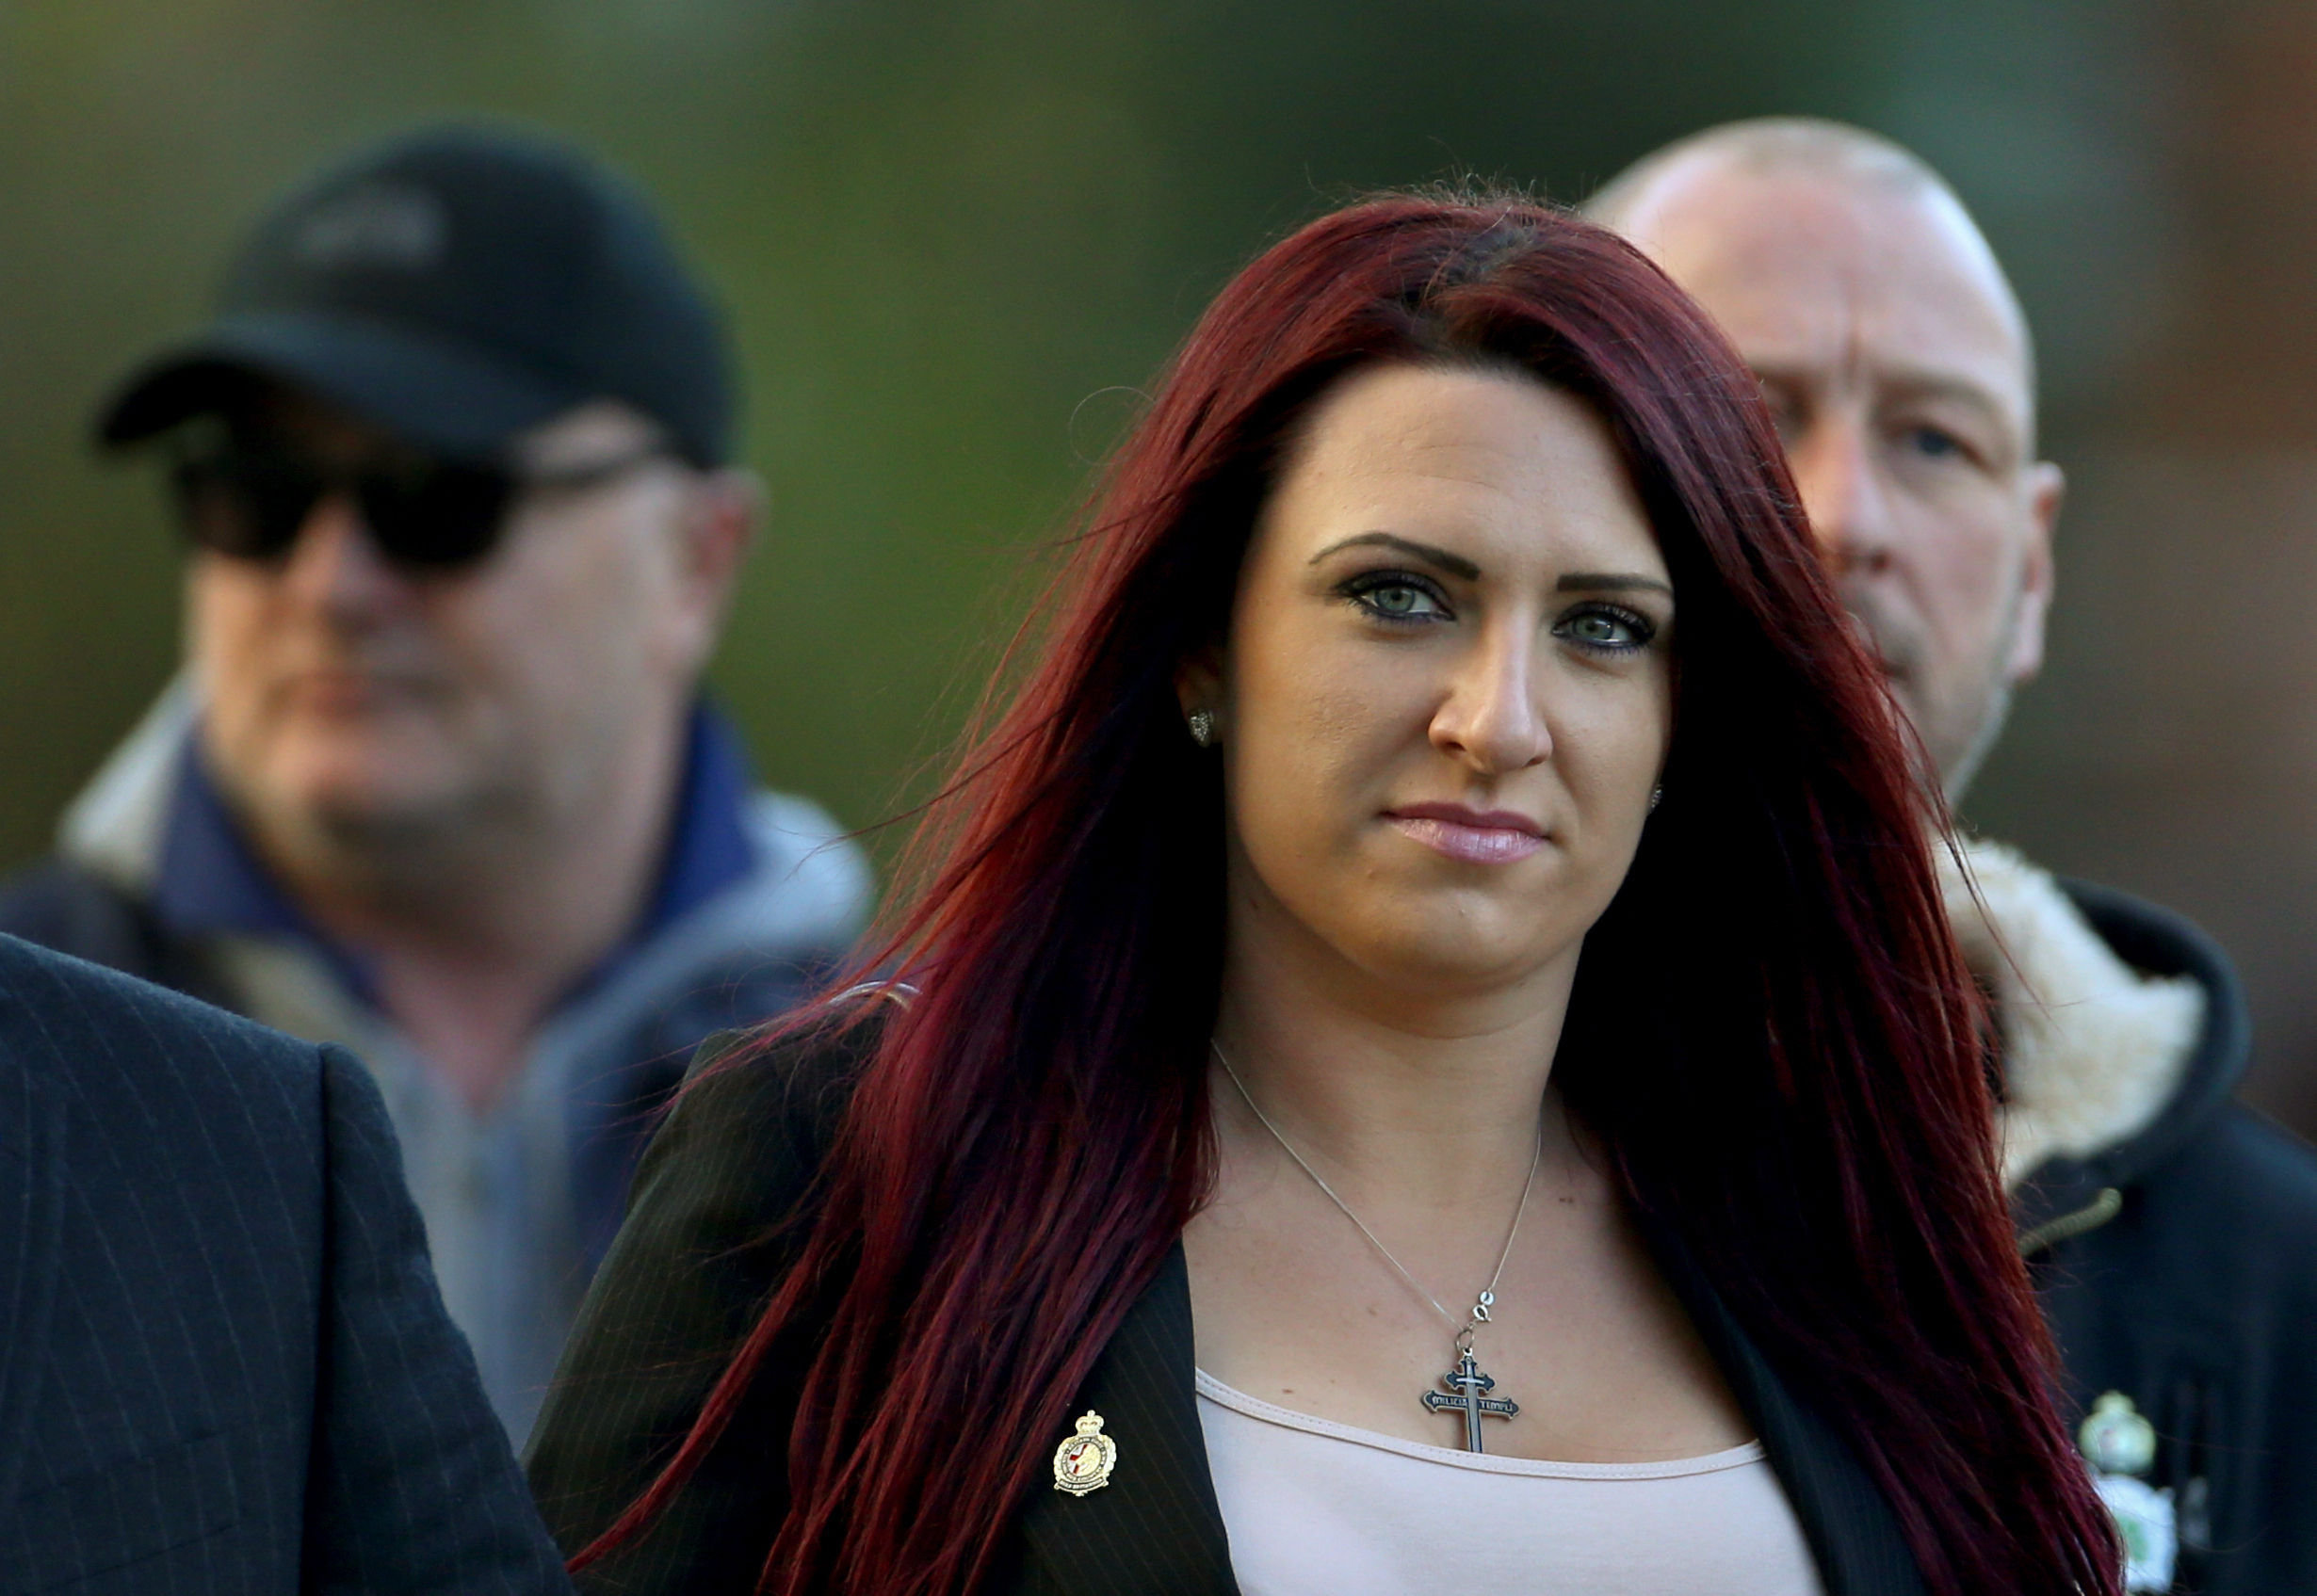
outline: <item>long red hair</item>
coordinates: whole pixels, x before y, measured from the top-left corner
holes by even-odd
[[[909,1596],[973,1590],[991,1568],[1091,1366],[1201,1201],[1212,1168],[1205,1044],[1217,1005],[1223,919],[1223,806],[1217,765],[1186,737],[1173,685],[1177,663],[1221,636],[1246,541],[1296,418],[1346,371],[1379,361],[1518,367],[1595,405],[1619,441],[1682,604],[1678,701],[1662,807],[1583,956],[1554,1079],[1612,1152],[1630,1201],[1678,1233],[1773,1363],[1839,1431],[1891,1501],[1934,1593],[2114,1590],[2113,1538],[2051,1407],[2050,1347],[2015,1248],[1994,1163],[1975,995],[1943,918],[1928,849],[1940,822],[1872,666],[1850,637],[1749,373],[1698,309],[1628,245],[1592,225],[1524,201],[1395,195],[1331,214],[1269,250],[1221,293],[1113,462],[1047,608],[1053,629],[1009,704],[993,708],[913,845],[914,877],[860,972],[901,973],[922,994],[886,1016],[828,1155],[799,1257],[661,1478],[582,1559],[645,1527],[718,1438],[783,1328],[833,1303],[787,1444],[788,1499],[760,1588]],[[834,997],[782,1028],[849,1021]]]

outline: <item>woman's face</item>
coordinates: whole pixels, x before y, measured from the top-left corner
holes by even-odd
[[[1582,402],[1520,375],[1393,364],[1355,371],[1314,406],[1253,533],[1218,670],[1186,673],[1185,704],[1215,709],[1224,762],[1234,932],[1323,955],[1359,981],[1420,996],[1475,995],[1572,968],[1583,936],[1615,894],[1636,848],[1670,736],[1674,592],[1651,530],[1605,426]]]

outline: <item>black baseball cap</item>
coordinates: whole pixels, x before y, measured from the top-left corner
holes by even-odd
[[[262,220],[229,272],[210,327],[135,371],[98,416],[104,444],[133,443],[247,394],[254,378],[284,381],[449,459],[497,459],[511,437],[577,404],[605,397],[624,401],[664,427],[675,451],[702,467],[728,459],[735,404],[731,357],[721,317],[639,194],[576,150],[537,136],[489,126],[455,125],[418,132],[366,150],[293,192]]]

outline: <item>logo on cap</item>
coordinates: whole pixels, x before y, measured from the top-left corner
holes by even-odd
[[[324,271],[355,268],[423,270],[438,263],[447,243],[448,218],[440,201],[430,191],[406,183],[373,182],[356,186],[324,202],[300,223],[292,243],[292,251],[302,264]]]

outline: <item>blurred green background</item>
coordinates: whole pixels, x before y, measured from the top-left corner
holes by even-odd
[[[1209,294],[1267,239],[1361,188],[1472,173],[1573,199],[1653,145],[1721,118],[1800,110],[1862,121],[1910,142],[1951,174],[2015,272],[2044,347],[2049,448],[2073,475],[2052,662],[1971,803],[1972,819],[2054,864],[2145,892],[2205,920],[2244,962],[2265,1039],[2256,1092],[2306,1125],[2317,1120],[2317,1006],[2305,944],[2317,893],[2317,297],[2307,281],[2317,240],[2317,7],[2237,0],[1627,0],[1267,1],[965,0],[0,0],[0,865],[39,853],[59,808],[169,673],[176,646],[174,555],[150,474],[90,458],[86,421],[105,388],[144,351],[195,324],[238,233],[278,189],[352,144],[439,116],[514,117],[582,140],[651,189],[735,316],[751,392],[746,454],[770,480],[773,514],[715,673],[770,781],[818,796],[852,825],[891,814],[944,742],[1084,478]]]

